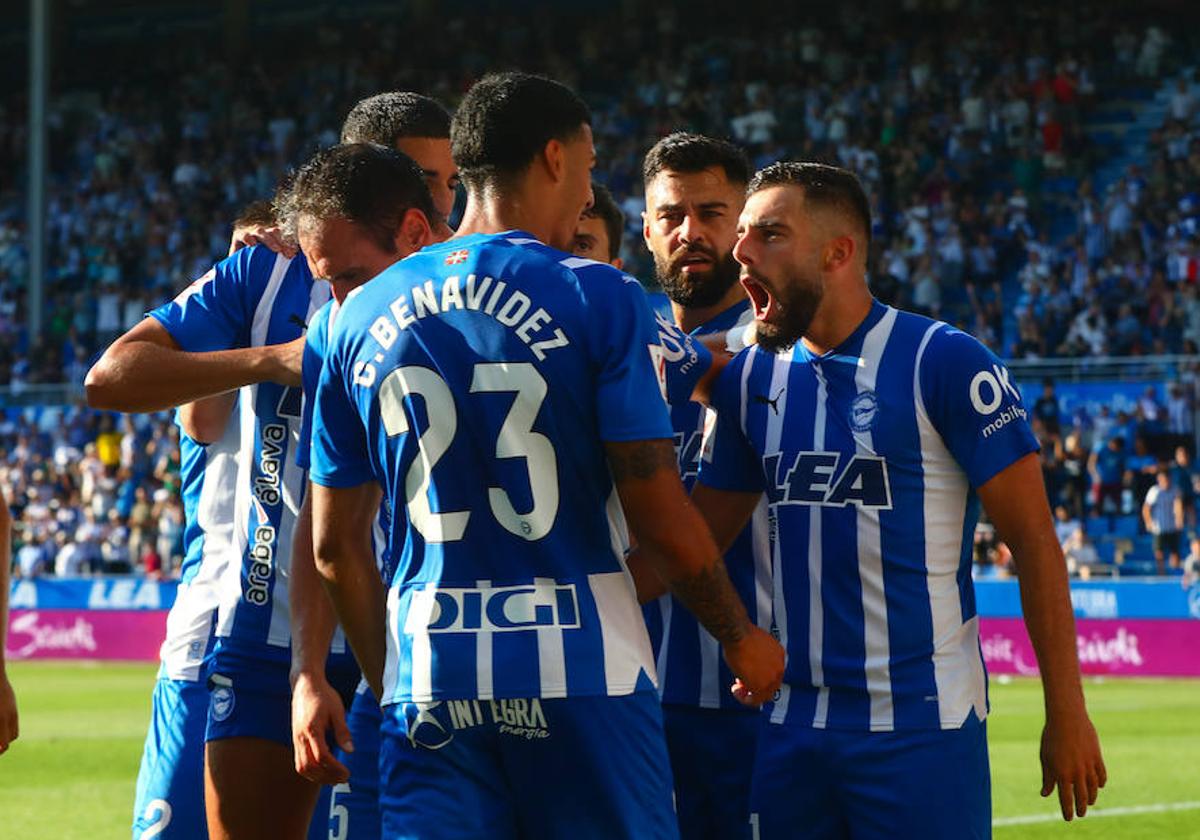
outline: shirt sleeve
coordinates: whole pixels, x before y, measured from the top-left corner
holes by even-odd
[[[972,487],[978,488],[1000,472],[1023,457],[1040,449],[1028,421],[1028,412],[1008,370],[998,358],[976,339],[960,331],[943,327],[931,339],[919,363],[922,400],[927,414],[953,456],[965,472]]]
[[[682,330],[668,316],[650,307],[661,350],[661,361],[656,361],[665,398],[669,404],[676,405],[689,402],[698,382],[711,367],[713,362],[711,351],[705,345]]]
[[[375,480],[364,421],[352,393],[352,379],[349,375],[352,360],[335,332],[321,370],[313,401],[313,410],[310,478],[313,483],[326,487],[338,488],[353,487]]]
[[[714,388],[712,402],[715,413],[710,412],[705,427],[701,461],[697,481],[715,489],[742,492],[760,492],[766,489],[761,459],[747,438],[740,424],[741,378],[744,365],[750,363],[751,351],[743,351],[721,373]]]
[[[593,346],[597,348],[599,370],[597,401],[600,434],[603,440],[613,442],[673,438],[666,402],[667,394],[666,357],[656,324],[640,284],[631,278],[616,278],[615,282],[603,284],[611,304],[591,318]]]
[[[162,325],[182,349],[189,352],[207,352],[249,345],[250,325],[256,286],[266,284],[256,282],[256,274],[270,275],[265,263],[275,255],[257,246],[239,250],[236,254],[220,262],[177,295],[173,300],[147,313]]]
[[[333,303],[329,302],[309,321],[302,359],[302,387],[303,391],[301,421],[296,457],[297,467],[308,470],[311,465],[311,449],[314,412],[314,399],[327,350],[328,332]]]

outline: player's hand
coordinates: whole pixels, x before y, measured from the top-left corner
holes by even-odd
[[[297,246],[285,238],[280,228],[273,226],[252,225],[244,227],[235,228],[232,235],[229,256],[242,248],[261,244],[273,252],[289,258],[295,257],[298,252]]]
[[[337,760],[330,748],[327,735],[331,730],[338,745],[344,752],[353,752],[354,748],[346,721],[344,705],[340,697],[322,675],[302,674],[296,679],[292,694],[292,731],[296,772],[305,778],[317,783],[333,785],[349,781],[348,767]]]
[[[6,676],[0,672],[0,755],[7,751],[12,741],[16,740],[19,735],[19,726],[17,706],[14,692]]]
[[[768,633],[752,624],[751,628],[739,642],[723,644],[723,652],[726,661],[736,678],[731,690],[736,699],[748,706],[757,707],[772,699],[780,687],[783,679],[785,663],[785,652],[777,640]]]
[[[1096,802],[1099,789],[1105,787],[1107,775],[1097,734],[1087,714],[1081,709],[1078,713],[1056,718],[1048,718],[1042,734],[1040,754],[1043,778],[1041,796],[1048,797],[1057,786],[1063,819],[1070,822],[1075,815],[1083,818],[1088,807]]]
[[[298,387],[302,385],[302,363],[305,344],[305,337],[301,336],[289,342],[273,345],[269,345],[263,348],[270,362],[269,380],[290,387]]]

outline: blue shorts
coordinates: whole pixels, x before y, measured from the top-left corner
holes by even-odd
[[[209,658],[206,669],[209,698],[208,717],[205,740],[210,741],[239,737],[261,738],[292,747],[291,714],[290,661],[279,657],[268,658],[252,656],[240,651],[218,647]],[[352,657],[331,657],[326,673],[327,679],[348,706],[361,675]]]
[[[328,814],[326,837],[332,840],[381,840],[381,821],[379,805],[379,768],[381,713],[379,706],[372,693],[363,685],[355,695],[349,711],[347,723],[355,749],[353,753],[345,753],[339,749],[335,751],[336,756],[350,771],[349,781],[332,788],[330,799],[323,809],[319,802],[317,814]]]
[[[672,806],[671,771],[663,739],[661,711],[656,692],[646,691],[620,697],[580,697],[540,700],[454,701],[391,705],[383,711],[380,771],[383,834],[391,840],[474,840],[485,836],[491,840],[538,840],[568,836],[574,840],[672,839],[680,836]]]
[[[169,679],[159,676],[152,697],[152,714],[137,780],[132,836],[136,840],[144,836],[175,840],[206,840],[207,834],[204,797],[204,740],[209,701],[208,692],[202,682]]]
[[[773,724],[764,718],[751,792],[751,820],[753,840],[850,840],[917,838],[924,840],[972,840],[991,837],[990,779],[985,724],[972,715],[960,729],[906,732],[869,732],[814,729],[802,726]]]
[[[664,703],[663,712],[666,741],[675,783],[675,798],[681,838],[685,840],[735,840],[749,837],[750,787],[761,723],[759,714],[734,710],[709,709]]]

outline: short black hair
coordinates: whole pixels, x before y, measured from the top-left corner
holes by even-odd
[[[341,143],[373,143],[393,148],[399,139],[411,137],[449,138],[451,118],[445,108],[435,100],[417,93],[404,91],[394,91],[379,94],[360,100],[347,115],[341,130]]]
[[[453,158],[468,189],[476,191],[523,173],[551,139],[566,141],[575,137],[582,127],[591,123],[589,108],[578,95],[560,83],[545,77],[517,72],[488,74],[471,87],[461,102],[452,120],[450,133]]]
[[[743,150],[729,141],[687,132],[675,132],[659,140],[648,152],[643,162],[643,183],[647,186],[664,170],[683,173],[697,173],[713,167],[719,167],[723,170],[727,180],[737,185],[746,185],[750,177],[750,164]]]
[[[871,241],[871,215],[869,202],[861,182],[853,172],[843,168],[815,162],[782,161],[770,165],[756,172],[748,184],[747,196],[765,189],[778,186],[798,186],[804,190],[805,203],[837,209],[859,225],[868,249]]]
[[[584,218],[597,218],[603,220],[609,242],[609,262],[617,258],[620,253],[625,221],[625,217],[608,188],[598,182],[592,182],[593,205],[582,213]]]
[[[394,249],[394,237],[405,214],[411,209],[422,210],[432,225],[437,218],[430,192],[420,168],[407,156],[389,147],[367,143],[355,143],[335,146],[318,152],[297,171],[277,202],[276,212],[286,232],[295,238],[302,218],[324,220],[337,217],[344,218],[367,229],[381,248],[390,251]]]

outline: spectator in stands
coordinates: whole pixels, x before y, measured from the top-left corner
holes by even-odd
[[[1125,438],[1119,435],[1114,435],[1108,439],[1102,448],[1092,454],[1088,466],[1093,482],[1093,491],[1095,495],[1097,512],[1109,515],[1121,513],[1121,500],[1123,481],[1126,473]]]
[[[1153,546],[1158,574],[1165,575],[1167,567],[1178,570],[1180,564],[1181,535],[1184,525],[1183,497],[1179,490],[1172,484],[1170,472],[1164,469],[1157,473],[1156,483],[1147,491],[1142,508],[1142,516],[1147,532],[1153,535]]]
[[[1035,403],[1033,415],[1042,422],[1050,435],[1058,435],[1060,431],[1060,407],[1055,392],[1053,380],[1047,379],[1043,381],[1042,393]]]
[[[1190,452],[1186,446],[1176,446],[1174,453],[1174,461],[1171,467],[1172,482],[1180,490],[1184,507],[1185,521],[1185,527],[1190,530],[1194,529],[1196,525],[1196,508],[1197,494],[1200,489],[1200,476],[1193,467]]]
[[[1061,467],[1060,498],[1062,503],[1074,518],[1082,517],[1087,507],[1088,469],[1089,455],[1082,442],[1081,433],[1072,430],[1059,445],[1058,461]]]
[[[1200,581],[1200,535],[1194,535],[1190,542],[1190,551],[1183,563],[1183,575],[1181,581],[1182,586],[1186,589]]]
[[[1083,580],[1088,580],[1096,567],[1101,565],[1101,560],[1095,545],[1081,523],[1064,543],[1063,548],[1069,574],[1078,577]]]

